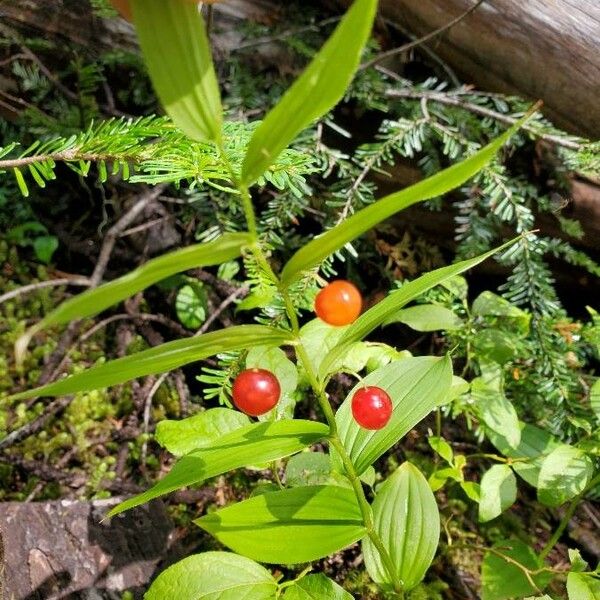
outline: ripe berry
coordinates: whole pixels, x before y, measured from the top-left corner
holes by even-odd
[[[232,389],[233,403],[239,410],[250,416],[259,416],[269,411],[276,406],[279,400],[281,392],[280,384],[274,374],[267,370],[256,368],[252,368],[243,371],[237,376],[233,383]]]
[[[393,409],[391,398],[383,389],[373,386],[369,386],[358,389],[352,398],[351,405],[353,417],[360,426],[366,429],[373,430],[378,430],[383,428],[389,421],[391,417]]]
[[[330,325],[341,326],[350,324],[356,320],[360,314],[362,307],[362,297],[358,289],[351,282],[343,280],[336,280],[324,287],[317,295],[315,299],[315,313],[322,320]]]

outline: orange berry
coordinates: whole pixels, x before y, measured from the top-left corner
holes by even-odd
[[[356,320],[360,314],[362,309],[362,297],[360,291],[351,282],[343,280],[337,280],[330,283],[326,286],[316,295],[314,308],[316,315],[322,320],[330,325],[341,326],[350,324]]]

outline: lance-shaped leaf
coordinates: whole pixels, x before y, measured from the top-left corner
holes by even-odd
[[[92,316],[121,301],[172,275],[194,268],[217,265],[240,256],[243,247],[251,242],[248,233],[233,233],[224,235],[215,241],[194,245],[165,254],[150,261],[121,277],[78,295],[60,305],[27,331],[16,343],[17,362],[21,359],[27,345],[34,334],[49,326],[63,324],[73,320]]]
[[[141,49],[154,87],[163,106],[176,125],[189,137],[198,141],[206,140],[219,142],[221,138],[222,112],[219,89],[204,23],[196,3],[185,0],[131,0],[133,18]]]
[[[262,464],[285,457],[300,451],[328,435],[329,429],[325,424],[313,421],[301,420],[285,420],[268,423],[254,423],[222,436],[206,447],[192,451],[179,460],[165,477],[147,491],[123,502],[109,512],[109,517],[181,488],[195,484],[210,478],[244,466]]]
[[[165,600],[169,599],[186,600],[273,600],[278,586],[270,572],[252,560],[229,552],[206,552],[190,556],[172,565],[158,576],[144,596],[145,600]]]
[[[322,378],[326,377],[341,355],[347,352],[348,348],[351,344],[364,338],[376,328],[386,323],[396,315],[401,308],[434,287],[447,281],[456,275],[466,271],[513,244],[519,237],[495,249],[473,258],[431,271],[412,281],[405,284],[398,290],[393,292],[364,313],[351,325],[347,327],[338,339],[336,344],[323,358],[319,367],[319,373]]]
[[[506,132],[469,158],[407,188],[398,192],[391,194],[364,208],[332,229],[305,245],[292,256],[282,271],[281,280],[283,285],[289,285],[301,276],[303,272],[317,266],[327,257],[392,215],[414,204],[446,193],[466,182],[490,162],[501,147],[531,115],[536,106]]]
[[[452,385],[452,364],[448,356],[442,358],[428,357],[406,358],[400,361],[393,362],[369,374],[353,389],[337,411],[336,418],[340,438],[356,469],[359,474],[396,443],[446,397]],[[351,410],[351,399],[357,389],[365,386],[377,386],[382,388],[390,395],[393,405],[393,412],[390,420],[384,428],[374,431],[361,428],[353,418]]]
[[[409,591],[421,582],[434,557],[439,542],[440,528],[439,511],[432,491],[426,479],[416,467],[406,462],[391,475],[381,486],[373,503],[373,516],[376,530],[381,538],[388,552],[395,569],[394,576],[401,581],[404,590]],[[393,581],[383,564],[380,555],[369,538],[365,538],[362,543],[366,568],[374,581],[386,587],[392,586]]]
[[[97,389],[119,384],[143,376],[165,372],[206,358],[221,352],[244,349],[259,343],[263,345],[280,345],[289,343],[290,333],[267,326],[253,325],[243,325],[204,334],[200,336],[181,339],[165,343],[147,350],[98,365],[50,384],[15,394],[12,399],[21,399],[42,396],[56,396]]]
[[[254,133],[247,150],[242,170],[242,179],[247,185],[256,181],[298,134],[314,121],[332,109],[343,96],[358,66],[362,50],[369,37],[377,6],[377,0],[356,0],[332,35],[299,78],[294,83],[275,107],[270,111]]]
[[[362,516],[353,490],[336,486],[305,486],[260,495],[201,517],[194,522],[214,536],[225,545],[245,556],[261,562],[280,564],[291,564],[313,561],[338,551],[360,539],[365,533]]]

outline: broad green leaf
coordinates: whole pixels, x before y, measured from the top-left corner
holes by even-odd
[[[587,562],[583,558],[579,550],[568,548],[568,554],[571,565],[571,571],[576,572],[580,572],[589,570],[589,566]]]
[[[473,316],[485,317],[487,321],[491,321],[496,327],[508,321],[511,325],[511,331],[517,331],[524,335],[528,332],[531,316],[505,299],[489,291],[484,291],[474,300],[471,311]]]
[[[396,322],[402,323],[417,331],[425,332],[441,330],[452,330],[460,328],[463,323],[461,319],[451,310],[443,306],[432,304],[424,304],[410,307],[399,311],[385,322],[386,325]]]
[[[440,405],[444,405],[449,403],[453,401],[453,400],[470,391],[471,386],[469,382],[458,376],[453,375],[451,388],[447,397],[442,401]]]
[[[419,470],[407,461],[400,467],[381,485],[373,503],[373,513],[375,528],[382,540],[396,569],[395,575],[402,582],[404,591],[410,591],[421,582],[434,557],[438,545],[440,533],[440,522],[439,513],[435,498],[426,480]],[[381,585],[388,586],[392,585],[392,579],[382,563],[378,552],[369,538],[365,538],[362,543],[364,559],[367,570],[372,579]]]
[[[298,384],[298,372],[296,366],[286,355],[284,351],[277,347],[269,346],[257,346],[251,348],[246,358],[246,368],[261,368],[266,369],[275,374],[280,384],[281,390],[281,397],[276,407],[271,411],[259,418],[259,420],[273,420],[273,418],[293,418],[296,401],[294,394]]]
[[[257,180],[301,131],[330,110],[341,100],[358,66],[363,48],[368,41],[377,7],[377,0],[356,0],[329,39],[304,71],[274,108],[270,111],[255,132],[248,146],[242,170],[242,181],[249,185]]]
[[[191,246],[165,254],[148,262],[125,275],[119,278],[78,295],[61,304],[25,333],[18,341],[16,347],[17,359],[22,356],[32,336],[37,332],[52,325],[64,324],[73,320],[95,315],[107,308],[172,275],[194,268],[215,265],[239,256],[243,247],[250,242],[249,234],[239,233],[224,235],[215,241]]]
[[[428,436],[427,440],[431,448],[448,463],[452,464],[454,455],[453,451],[450,445],[444,438],[435,436]]]
[[[600,578],[575,572],[570,572],[567,576],[567,590],[569,600],[598,600],[600,597]]]
[[[483,377],[477,377],[471,383],[471,394],[478,412],[486,427],[500,435],[507,441],[511,447],[515,448],[520,444],[521,431],[517,413],[512,403],[506,398],[502,392],[493,389]]]
[[[187,329],[198,329],[206,319],[207,303],[207,296],[203,285],[199,282],[185,285],[179,289],[176,297],[175,306],[178,319]]]
[[[432,491],[437,491],[443,487],[448,479],[451,479],[457,482],[463,482],[464,476],[461,470],[452,466],[450,467],[444,468],[433,471],[428,480],[428,482]]]
[[[515,335],[499,329],[489,328],[480,330],[473,336],[472,341],[474,353],[480,361],[492,361],[502,366],[515,358],[517,353],[517,348]]]
[[[338,345],[340,339],[344,334],[348,327],[335,327],[328,324],[319,319],[313,319],[304,325],[300,330],[300,340],[305,349],[309,360],[314,371],[319,371],[323,358],[334,348]]]
[[[331,459],[329,455],[321,452],[303,452],[291,457],[286,465],[285,478],[286,485],[291,487],[320,485],[328,482],[331,471]]]
[[[538,483],[538,500],[547,506],[556,507],[575,497],[584,490],[593,475],[594,467],[592,460],[581,450],[566,444],[561,444],[542,460]]]
[[[550,434],[543,430],[531,425],[520,422],[519,427],[521,431],[520,442],[514,449],[506,438],[492,430],[486,430],[486,435],[494,446],[505,456],[514,459],[519,459],[512,463],[514,471],[532,486],[537,487],[540,473],[540,469],[545,457],[561,444]]]
[[[144,596],[146,600],[274,600],[278,586],[270,572],[252,560],[229,552],[207,552],[190,556],[176,563],[160,573]]]
[[[257,343],[278,345],[289,343],[289,332],[259,325],[241,325],[218,331],[207,333],[200,336],[181,339],[165,343],[141,352],[101,364],[53,383],[16,394],[12,398],[21,399],[42,396],[56,396],[97,389],[119,384],[138,377],[165,372],[219,353],[247,348]]]
[[[506,141],[527,121],[531,114],[529,113],[503,134],[469,158],[409,187],[385,197],[359,211],[332,229],[305,245],[292,256],[282,271],[281,278],[283,285],[289,285],[302,276],[303,272],[317,266],[326,258],[394,214],[416,203],[436,197],[446,193],[466,182],[490,162]]]
[[[340,437],[359,474],[396,443],[430,412],[449,391],[452,380],[452,366],[449,358],[419,357],[405,359],[391,363],[366,376],[350,393],[337,411],[336,420]],[[351,408],[351,399],[356,390],[365,386],[380,386],[390,395],[394,407],[390,421],[382,430],[374,431],[361,428],[352,417]]]
[[[493,466],[483,475],[480,486],[479,521],[484,522],[490,521],[498,516],[508,508],[516,501],[517,491],[516,479],[512,470],[507,464],[498,464]]]
[[[183,0],[131,0],[133,18],[139,42],[152,83],[163,106],[176,125],[188,136],[197,141],[214,141],[218,143],[221,139],[222,111],[218,84],[211,55],[209,42],[204,23],[196,3]]]
[[[205,447],[217,440],[223,435],[250,424],[249,417],[238,411],[222,407],[210,409],[182,420],[164,420],[159,422],[156,427],[156,441],[170,452],[176,456],[181,456],[201,447]]]
[[[542,565],[532,548],[519,540],[503,540],[493,545],[495,552],[487,552],[483,560],[481,577],[482,585],[482,600],[511,600],[517,598],[523,598],[543,589],[553,576],[545,572],[531,576],[531,579],[540,590],[535,589],[523,571],[517,566],[502,557],[505,556],[533,571],[540,569]]]
[[[304,486],[260,495],[201,517],[194,522],[224,544],[240,554],[261,562],[280,564],[292,564],[313,561],[338,551],[354,543],[365,534],[362,516],[353,490],[335,486]]]
[[[591,386],[590,393],[590,404],[595,414],[597,419],[600,420],[600,378]]]
[[[282,597],[283,600],[353,600],[353,596],[336,583],[322,573],[309,575],[302,578],[286,589]]]
[[[37,236],[33,241],[33,246],[36,257],[42,262],[46,264],[49,264],[55,251],[58,248],[59,242],[57,237],[48,235]]]
[[[346,352],[349,345],[364,338],[375,329],[383,324],[401,308],[427,291],[455,276],[473,267],[517,241],[513,240],[501,246],[477,257],[431,271],[418,278],[403,285],[400,289],[393,292],[374,306],[365,312],[350,326],[343,328],[343,332],[337,340],[336,345],[332,347],[322,359],[319,370],[320,376],[324,377],[331,372],[332,365]],[[321,355],[325,353],[322,348]]]
[[[181,458],[166,476],[147,491],[123,502],[109,512],[109,517],[181,488],[202,482],[207,479],[247,465],[264,464],[290,455],[300,451],[328,435],[329,431],[327,426],[319,422],[302,420],[287,420],[268,423],[254,423],[238,429],[222,436],[206,447],[195,450]]]

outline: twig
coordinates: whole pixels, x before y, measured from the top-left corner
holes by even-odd
[[[89,287],[91,283],[89,279],[84,277],[77,277],[75,278],[66,278],[54,279],[25,285],[0,295],[0,304],[18,296],[43,288],[50,287],[55,287],[65,285],[69,285],[85,287]]]
[[[232,51],[237,51],[246,49],[261,45],[272,43],[298,34],[310,31],[319,31],[320,28],[339,21],[342,17],[337,16],[331,17],[314,24],[293,29],[289,29],[275,35],[255,39],[241,44],[232,49]]]
[[[249,290],[246,286],[242,286],[229,294],[208,318],[194,335],[197,336],[205,333],[215,320],[218,319],[222,312],[238,298],[242,297],[248,294]]]
[[[20,442],[30,436],[35,434],[43,429],[47,422],[53,417],[65,409],[72,400],[73,396],[64,396],[56,399],[48,405],[40,416],[8,434],[4,438],[0,440],[0,451]]]
[[[373,66],[385,59],[404,52],[421,45],[447,31],[464,19],[477,9],[485,0],[477,0],[476,4],[471,7],[466,11],[448,23],[422,37],[398,47],[379,54],[372,59],[360,65],[359,70],[364,70]]]
[[[451,106],[459,107],[481,116],[488,117],[509,125],[515,124],[519,119],[498,112],[488,108],[471,103],[462,99],[459,94],[451,93],[446,94],[438,92],[414,90],[410,89],[390,89],[385,92],[385,95],[391,98],[404,98],[420,100],[424,98],[431,101]],[[572,140],[565,139],[556,135],[544,133],[535,128],[530,125],[524,124],[522,129],[531,133],[539,138],[572,150],[581,150],[582,144]]]
[[[108,264],[114,246],[118,238],[125,230],[129,228],[142,211],[152,202],[158,198],[166,188],[168,184],[161,184],[151,189],[141,196],[137,202],[109,229],[104,239],[94,271],[90,279],[92,286],[97,286],[102,279]]]

